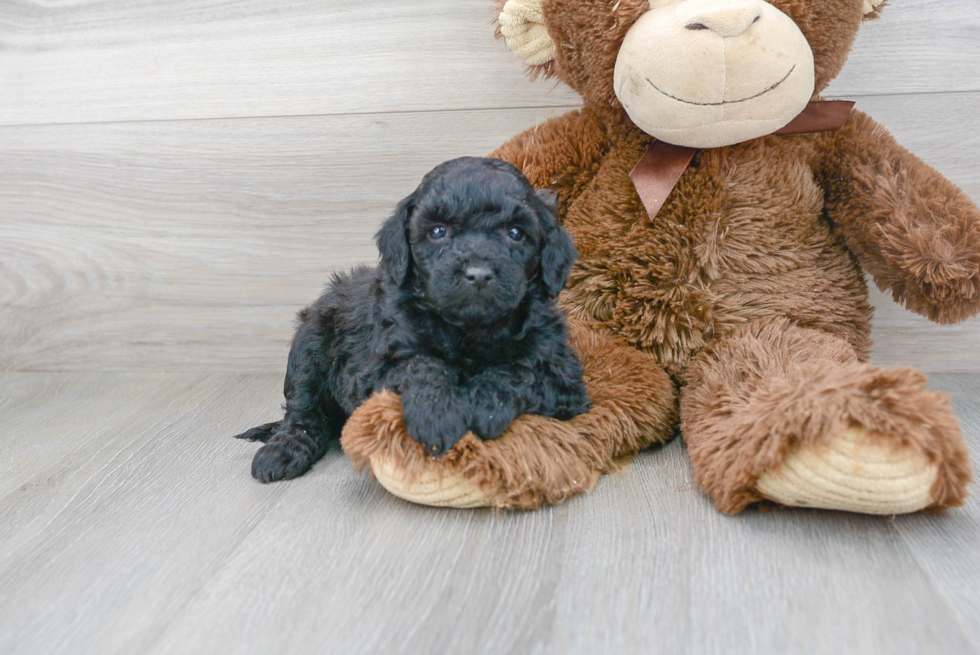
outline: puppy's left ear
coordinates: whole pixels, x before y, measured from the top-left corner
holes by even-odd
[[[569,234],[558,224],[556,215],[557,197],[555,193],[549,190],[536,190],[535,195],[538,204],[537,211],[544,234],[544,240],[541,257],[541,273],[542,281],[549,298],[556,298],[564,287],[577,255],[573,242]]]
[[[395,212],[383,225],[375,237],[376,243],[381,256],[381,267],[390,280],[400,287],[407,278],[411,254],[407,234],[409,220],[414,209],[416,199],[414,193],[400,202]]]

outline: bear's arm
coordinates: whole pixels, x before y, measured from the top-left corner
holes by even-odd
[[[899,145],[885,129],[862,112],[854,111],[844,128],[821,139],[823,155],[816,174],[825,191],[827,215],[866,271],[871,274],[879,288],[890,290],[894,298],[910,309],[940,323],[951,323],[966,319],[980,311],[980,212],[975,203],[950,181]]]
[[[609,148],[609,142],[602,123],[596,115],[587,109],[568,112],[518,134],[488,156],[507,161],[519,168],[535,188],[552,190],[558,195],[558,217],[562,220],[570,201],[579,195]]]

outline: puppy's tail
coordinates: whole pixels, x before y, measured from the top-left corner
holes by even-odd
[[[266,443],[275,432],[282,422],[282,420],[261,425],[250,429],[244,432],[234,436],[234,438],[247,440],[255,442],[256,441]]]

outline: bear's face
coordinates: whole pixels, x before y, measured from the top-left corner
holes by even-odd
[[[499,30],[510,46],[538,72],[556,76],[593,103],[622,107],[638,127],[664,141],[694,147],[718,147],[770,134],[790,122],[840,72],[863,17],[873,16],[880,0],[586,0],[510,0],[503,5]]]

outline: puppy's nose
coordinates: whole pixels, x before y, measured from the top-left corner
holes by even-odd
[[[493,280],[493,274],[490,269],[482,267],[469,267],[465,269],[465,277],[467,281],[478,289],[483,289]]]

